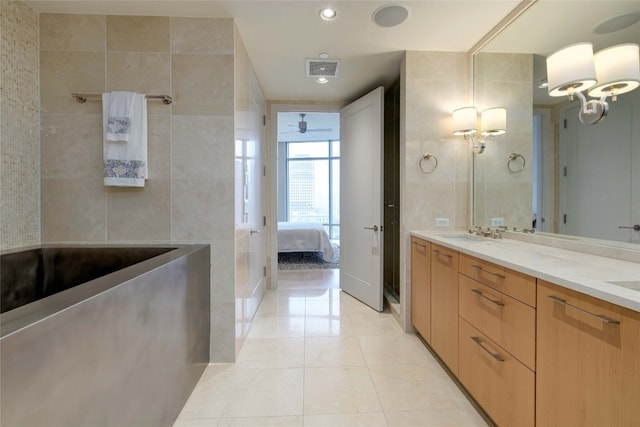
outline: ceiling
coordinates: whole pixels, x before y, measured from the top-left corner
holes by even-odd
[[[322,0],[272,1],[268,0],[190,1],[169,0],[155,1],[66,1],[47,0],[26,2],[40,12],[59,13],[234,18],[267,99],[273,101],[306,101],[349,102],[380,85],[389,85],[399,77],[402,54],[406,50],[467,52],[518,4],[521,0],[472,0],[370,1],[360,0],[342,1]],[[339,77],[329,79],[329,83],[320,86],[313,78],[305,76],[305,59],[318,57],[321,52],[327,53],[330,59],[340,59]],[[410,11],[408,19],[396,27],[380,27],[372,22],[372,13],[379,7],[390,3],[405,5]],[[337,17],[332,21],[323,21],[318,12],[328,4],[337,10]]]
[[[610,0],[582,1],[565,1],[539,0],[515,21],[483,48],[481,52],[501,52],[534,54],[534,104],[548,105],[566,102],[566,97],[549,97],[546,88],[536,88],[541,81],[546,78],[546,56],[566,46],[581,42],[593,42],[594,52],[604,48],[623,43],[640,43],[640,21],[621,30],[605,34],[597,34],[593,31],[598,25],[610,19],[624,15],[635,15],[640,17],[640,1],[634,0],[614,1]]]
[[[497,52],[524,53],[532,53],[546,56],[563,47],[575,43],[589,41],[594,44],[594,51],[620,43],[640,42],[640,22],[619,31],[606,34],[594,34],[594,28],[608,19],[627,14],[640,14],[640,0],[630,0],[616,1],[612,0],[578,1],[539,0],[515,21],[484,47],[482,51]]]

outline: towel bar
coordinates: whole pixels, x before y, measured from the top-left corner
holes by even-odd
[[[81,103],[85,103],[89,98],[101,99],[102,95],[100,94],[90,94],[72,93],[71,96]],[[168,105],[172,103],[172,97],[168,95],[146,95],[146,99],[162,99],[163,103]]]

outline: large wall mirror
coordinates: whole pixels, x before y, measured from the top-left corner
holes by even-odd
[[[538,0],[478,52],[474,57],[474,103],[478,110],[494,107],[505,107],[507,111],[507,133],[488,140],[485,153],[473,155],[473,225],[516,227],[521,230],[535,228],[536,232],[552,233],[566,237],[599,239],[599,243],[613,244],[637,248],[640,243],[640,230],[634,230],[633,226],[640,223],[640,88],[618,96],[614,103],[609,97],[609,114],[597,125],[584,125],[578,118],[579,100],[569,101],[568,97],[549,97],[544,86],[547,77],[546,57],[565,46],[582,42],[592,42],[594,52],[623,43],[640,43],[640,1],[562,1]]]

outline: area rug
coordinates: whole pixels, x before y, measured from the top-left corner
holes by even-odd
[[[322,256],[322,252],[302,252],[278,253],[278,270],[294,270],[317,269],[328,269],[339,268],[340,252],[340,247],[336,244],[332,244],[334,252],[334,259],[330,262],[325,261]]]

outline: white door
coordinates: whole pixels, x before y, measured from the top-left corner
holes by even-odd
[[[382,257],[383,237],[382,231],[383,217],[382,209],[383,173],[383,119],[384,89],[379,87],[341,110],[341,158],[340,235],[341,249],[340,272],[340,285],[341,289],[378,311],[383,311]]]
[[[562,233],[581,236],[626,242],[632,242],[634,234],[639,233],[627,227],[637,223],[637,215],[632,215],[635,193],[633,179],[633,164],[638,148],[633,148],[632,104],[623,100],[611,104],[611,110],[603,122],[590,126],[580,123],[578,117],[579,106],[566,108],[561,126],[561,142],[564,147],[564,185],[562,189],[562,198],[563,206],[560,229]]]

